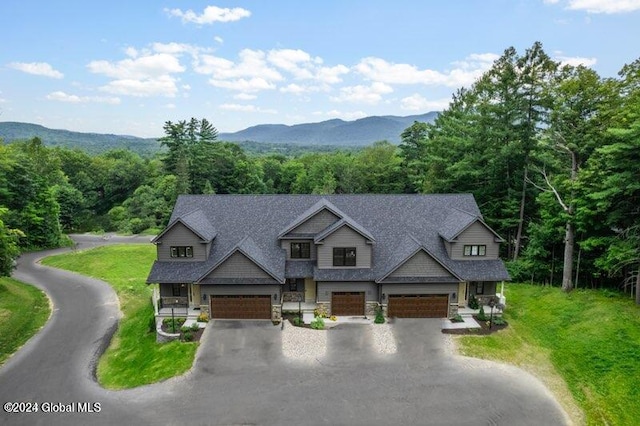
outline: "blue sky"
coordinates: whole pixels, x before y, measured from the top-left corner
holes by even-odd
[[[206,117],[220,132],[240,130],[254,124],[315,122],[335,118],[351,120],[370,115],[409,115],[444,109],[456,88],[471,85],[509,45],[522,53],[536,41],[541,41],[547,54],[559,61],[590,66],[604,77],[613,77],[623,65],[640,57],[640,0],[545,0],[409,1],[359,0],[151,1],[3,0],[0,6],[0,24],[5,38],[0,53],[0,120],[30,122],[52,128],[152,137],[161,135],[164,121]]]

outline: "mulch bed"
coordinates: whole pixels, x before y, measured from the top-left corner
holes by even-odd
[[[489,321],[481,321],[474,314],[473,318],[477,321],[481,328],[471,329],[466,328],[456,329],[442,329],[442,333],[446,334],[463,335],[488,335],[499,331],[504,329],[508,326],[508,322],[502,325],[498,325],[494,324],[490,329],[489,325]]]
[[[192,332],[194,331],[190,331],[192,336],[191,342],[199,342],[204,331],[204,328],[199,328],[198,331]],[[172,332],[169,325],[163,323],[162,328],[161,326],[162,331],[169,333],[173,333]],[[180,339],[184,341],[184,333],[180,331],[181,336]]]

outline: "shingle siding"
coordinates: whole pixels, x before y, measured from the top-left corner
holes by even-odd
[[[220,278],[271,278],[271,276],[240,252],[236,252],[227,259],[208,275],[204,280]]]
[[[333,267],[333,247],[356,247],[356,264],[355,268],[371,268],[372,245],[366,243],[366,241],[364,237],[347,226],[343,226],[325,239],[323,244],[318,246],[317,250],[318,264],[318,268],[332,268],[347,269],[355,267]]]
[[[205,261],[208,255],[207,245],[202,243],[200,238],[180,222],[177,222],[162,236],[160,244],[157,244],[157,250],[158,260],[163,261]],[[171,246],[193,246],[193,258],[171,258]]]
[[[499,254],[499,243],[495,242],[495,235],[480,222],[476,222],[471,225],[456,238],[456,242],[451,243],[450,255],[452,259],[463,260],[494,259],[497,259]],[[481,257],[475,256],[463,256],[464,245],[486,245],[486,255]]]
[[[414,276],[431,277],[437,277],[450,276],[451,274],[430,256],[423,251],[420,251],[411,258],[392,273],[390,274],[389,278],[398,277],[410,277]]]

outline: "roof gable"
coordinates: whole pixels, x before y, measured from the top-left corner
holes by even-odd
[[[440,234],[446,241],[451,242],[455,240],[462,233],[475,223],[479,223],[484,226],[487,230],[493,234],[498,241],[503,241],[503,239],[492,229],[484,222],[481,215],[475,215],[456,208],[451,208],[447,216],[440,229]]]
[[[336,221],[345,217],[345,214],[332,203],[323,198],[309,208],[297,217],[280,232],[278,238],[282,239],[288,234],[300,227],[315,217],[322,212],[328,212],[336,218]]]
[[[222,265],[229,259],[237,253],[240,253],[271,277],[277,281],[283,283],[284,281],[283,271],[277,270],[271,267],[272,263],[270,260],[249,236],[245,236],[242,240],[217,262],[204,273],[197,281],[200,282]]]
[[[180,223],[190,230],[195,235],[205,242],[209,242],[214,239],[217,233],[201,209],[197,209],[177,218],[172,222],[158,235],[151,240],[152,243],[156,243],[160,241],[162,237],[178,223]]]
[[[375,242],[375,238],[363,227],[348,217],[346,217],[336,222],[328,227],[320,233],[316,235],[313,242],[317,244],[321,243],[328,237],[340,229],[346,226],[354,231],[359,234],[369,242],[371,243]]]
[[[439,260],[428,248],[421,244],[413,236],[409,236],[404,239],[405,246],[388,269],[376,282],[381,282],[393,276],[408,276],[406,271],[401,271],[405,266],[408,269],[422,269],[423,273],[415,273],[411,276],[421,277],[446,276],[460,279],[459,275],[454,272],[451,268]],[[444,273],[444,275],[435,275],[438,273]],[[422,258],[419,256],[427,256]]]

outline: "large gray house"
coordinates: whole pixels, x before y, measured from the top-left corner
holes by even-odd
[[[472,194],[445,194],[441,195],[187,195],[179,197],[167,228],[151,241],[157,246],[157,256],[147,280],[148,284],[158,284],[161,307],[181,306],[209,313],[212,318],[279,319],[284,307],[311,309],[322,306],[333,315],[371,315],[379,305],[389,317],[450,317],[474,295],[481,301],[496,294],[496,283],[510,278],[499,257],[499,246],[502,240],[484,221]]]

